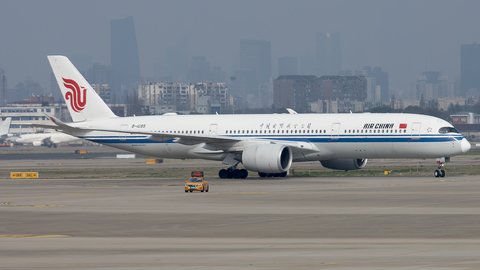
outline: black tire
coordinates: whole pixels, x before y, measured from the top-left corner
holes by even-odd
[[[232,175],[234,179],[240,179],[242,175],[242,174],[241,170],[236,169],[234,170],[233,171]]]
[[[225,179],[228,178],[229,174],[227,170],[225,169],[221,169],[219,172],[219,176],[221,179]]]
[[[267,174],[262,172],[258,172],[258,175],[263,178],[267,176]]]
[[[438,176],[439,178],[441,174],[440,170],[435,170],[434,175],[434,176],[438,178]]]
[[[229,168],[228,170],[227,168],[227,178],[231,179],[234,178],[233,174],[234,170]]]
[[[445,177],[445,172],[446,171],[442,170],[441,169],[440,174],[441,172],[440,177]]]
[[[185,193],[188,193],[188,190],[185,190]]]
[[[246,179],[248,176],[248,171],[245,169],[241,169],[240,171],[241,173],[241,177],[239,178]]]
[[[201,190],[202,194],[204,191],[205,190]]]
[[[190,192],[193,192],[191,189]]]
[[[206,190],[207,193],[209,190],[209,185]]]
[[[280,177],[286,177],[287,176],[287,172],[282,172],[284,173],[280,173],[279,176]]]

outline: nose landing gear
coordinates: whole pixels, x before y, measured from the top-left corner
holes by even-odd
[[[444,164],[445,163],[450,161],[450,158],[448,157],[443,157],[441,158],[437,158],[438,169],[436,171],[435,169],[434,176],[437,177],[445,177],[445,171],[443,170]]]

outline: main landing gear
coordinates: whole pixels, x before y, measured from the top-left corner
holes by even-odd
[[[448,157],[444,157],[446,158],[437,158],[438,169],[436,171],[435,169],[434,176],[437,177],[445,177],[445,171],[443,170],[444,164],[445,163],[450,161],[450,158]]]
[[[237,168],[232,166],[227,169],[223,169],[219,171],[219,177],[222,179],[228,179],[226,178],[233,179],[231,178],[238,179],[243,179],[247,178],[248,174],[248,171],[245,169],[235,169]]]

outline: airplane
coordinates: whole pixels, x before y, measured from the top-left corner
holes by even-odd
[[[16,144],[17,143],[26,144],[30,144],[30,143],[34,146],[45,146],[50,148],[52,147],[56,148],[57,144],[69,142],[79,140],[79,138],[67,134],[61,133],[37,133],[35,134],[26,134],[22,135],[14,140]]]
[[[12,119],[11,117],[7,117],[0,126],[0,142],[4,142],[6,139],[13,136],[13,134],[9,134],[10,127]]]
[[[284,177],[292,166],[292,162],[319,161],[324,167],[341,170],[357,170],[365,167],[369,158],[392,158],[437,159],[438,167],[434,173],[435,177],[445,177],[444,165],[451,157],[465,153],[470,149],[471,145],[450,123],[436,117],[413,114],[372,114],[368,113],[350,114],[298,114],[292,110],[287,114],[253,115],[179,115],[172,113],[165,115],[149,116],[117,117],[74,66],[66,56],[47,56],[66,102],[73,121],[72,123],[65,123],[54,117],[50,117],[51,124],[29,124],[33,126],[56,129],[60,131],[86,140],[153,157],[179,159],[204,159],[220,161],[229,168],[219,170],[219,178],[247,178],[249,171],[258,172],[260,177],[272,176]],[[241,163],[245,169],[236,168]]]

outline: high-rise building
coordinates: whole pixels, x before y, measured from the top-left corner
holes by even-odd
[[[321,93],[318,84],[317,76],[288,75],[283,75],[274,80],[273,100],[275,108],[292,108],[298,112],[310,112],[310,104],[321,98]]]
[[[284,57],[280,57],[278,60],[278,74],[279,76],[284,75],[298,75],[297,62],[297,57],[286,56]]]
[[[414,99],[419,100],[423,97],[425,101],[436,100],[440,98],[454,97],[454,86],[452,83],[448,83],[448,77],[441,75],[441,73],[437,71],[425,71],[422,76],[419,76],[416,82],[412,84],[412,90],[411,97]]]
[[[264,84],[266,80],[272,76],[271,67],[271,42],[262,40],[241,40],[240,45],[240,69],[251,70],[255,75],[255,85]],[[252,91],[256,92],[256,88]]]
[[[210,63],[206,61],[204,56],[195,56],[193,57],[192,58],[191,67],[188,72],[187,75],[187,81],[191,83],[204,82],[213,81],[213,78],[212,73],[210,69]]]
[[[186,80],[186,76],[188,72],[189,66],[188,41],[184,39],[178,41],[175,45],[168,48],[166,52],[166,59],[163,73],[161,77],[171,77],[174,82],[183,82]]]
[[[474,96],[478,96],[478,92],[480,91],[480,44],[472,43],[474,44],[462,44],[461,47],[461,94],[463,97]]]
[[[140,70],[138,48],[133,18],[132,16],[120,19],[111,20],[111,67],[120,74],[119,79],[122,85],[127,85],[135,83],[140,77]]]
[[[381,67],[374,67],[372,71],[372,68],[368,66],[364,67],[363,71],[366,71],[365,76],[375,78],[375,82],[376,86],[380,88],[380,100],[378,101],[385,102],[389,102],[391,97],[389,91],[389,85],[388,72],[382,71]]]
[[[341,44],[340,33],[323,33],[317,32],[316,41],[316,63],[317,76],[333,75],[337,75],[341,68]]]

